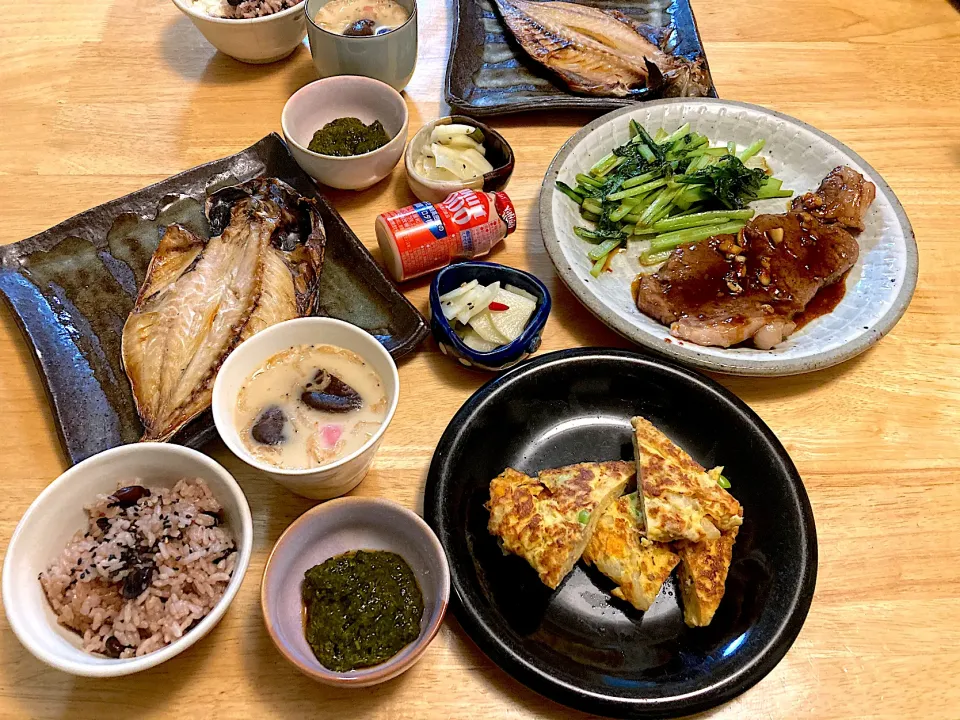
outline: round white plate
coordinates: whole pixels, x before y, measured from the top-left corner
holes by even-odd
[[[914,234],[900,202],[875,170],[842,143],[800,121],[780,113],[744,103],[705,98],[680,98],[652,101],[614,111],[586,125],[563,145],[548,169],[540,196],[540,220],[545,246],[562,280],[586,307],[603,322],[632,341],[680,361],[706,370],[739,375],[791,375],[824,368],[849,359],[873,345],[897,323],[910,301],[917,282],[918,256]],[[583,224],[577,205],[555,188],[556,179],[575,187],[575,173],[585,171],[615,147],[629,140],[628,122],[632,118],[653,133],[661,126],[670,133],[688,121],[695,131],[708,135],[713,145],[734,141],[741,149],[760,137],[767,141],[762,154],[784,186],[799,194],[815,190],[832,168],[848,164],[877,186],[877,197],[864,218],[866,228],[859,236],[860,257],[847,276],[845,296],[833,312],[813,320],[771,351],[745,347],[728,348],[704,347],[671,337],[669,329],[639,312],[632,298],[631,284],[639,271],[640,242],[633,242],[611,262],[612,271],[593,279],[587,252],[592,246],[572,233],[574,225]],[[784,212],[785,199],[752,203],[758,214]]]

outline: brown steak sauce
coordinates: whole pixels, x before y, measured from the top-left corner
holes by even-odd
[[[793,320],[796,324],[795,333],[810,322],[831,312],[839,305],[845,295],[848,271],[836,282],[821,289],[807,305],[803,311],[795,316]]]

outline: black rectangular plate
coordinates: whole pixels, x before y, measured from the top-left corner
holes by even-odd
[[[503,115],[532,110],[565,109],[610,110],[637,102],[626,98],[587,97],[573,94],[546,70],[530,59],[513,39],[490,0],[457,0],[454,6],[454,26],[444,85],[445,101],[457,111],[470,116]],[[640,22],[658,27],[671,26],[675,28],[673,52],[692,60],[702,59],[710,84],[710,97],[717,97],[689,0],[592,0],[584,3],[601,9],[615,9]]]
[[[139,440],[142,429],[120,358],[121,331],[164,225],[178,221],[203,234],[208,232],[201,210],[204,196],[220,187],[260,176],[277,177],[318,201],[327,237],[318,314],[345,320],[374,334],[395,358],[412,350],[428,333],[428,326],[419,311],[394,287],[350,228],[294,161],[282,140],[275,132],[238,154],[202,165],[77,215],[31,238],[0,248],[0,291],[10,307],[33,353],[53,409],[57,428],[67,456],[75,463],[105,449]],[[190,423],[173,440],[197,448],[216,434],[209,410]]]

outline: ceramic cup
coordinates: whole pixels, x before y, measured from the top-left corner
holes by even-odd
[[[307,0],[305,7],[309,43],[314,63],[321,78],[339,75],[360,75],[374,78],[386,83],[400,91],[406,86],[413,74],[417,61],[418,29],[417,7],[415,0],[395,0],[410,13],[408,20],[398,28],[380,35],[353,37],[332,33],[320,27],[315,21],[316,13],[330,0]]]
[[[368,472],[386,429],[392,420],[399,398],[399,378],[396,366],[388,351],[369,333],[349,323],[330,318],[306,317],[282,322],[267,328],[245,341],[232,352],[218,372],[213,389],[212,408],[215,425],[226,446],[239,458],[297,494],[314,499],[324,500],[344,494],[358,485]],[[301,469],[283,469],[267,463],[253,456],[243,444],[235,418],[237,398],[243,383],[271,357],[290,348],[308,344],[326,344],[352,351],[365,360],[381,379],[388,403],[386,415],[380,427],[364,445],[352,453],[320,467]]]

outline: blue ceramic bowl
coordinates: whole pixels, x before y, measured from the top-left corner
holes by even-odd
[[[455,263],[443,269],[433,279],[430,290],[431,328],[442,352],[456,359],[465,366],[495,372],[511,367],[539,349],[541,342],[541,333],[551,309],[551,297],[545,285],[533,275],[517,269],[494,263],[475,261]],[[464,344],[443,315],[439,296],[475,279],[484,286],[500,280],[501,285],[511,284],[528,292],[538,298],[537,307],[522,334],[514,341],[492,352],[476,352]]]

